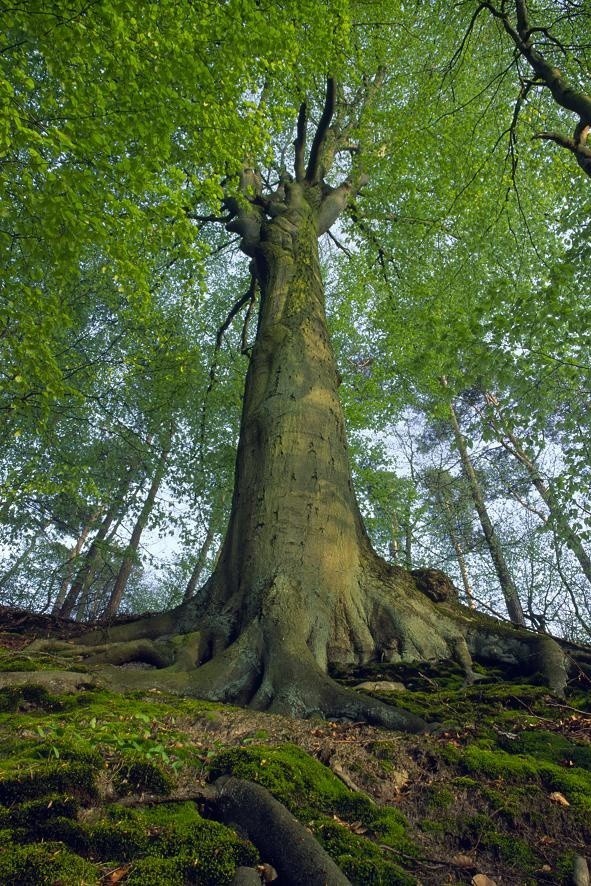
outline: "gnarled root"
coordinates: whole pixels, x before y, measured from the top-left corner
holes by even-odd
[[[350,886],[350,882],[308,830],[292,816],[290,812],[262,786],[242,779],[231,777],[218,780],[215,786],[219,788],[218,798],[215,805],[216,811],[224,823],[235,827],[244,832],[261,853],[261,857],[272,864],[279,874],[281,883],[287,886],[300,886],[305,883],[309,886]]]

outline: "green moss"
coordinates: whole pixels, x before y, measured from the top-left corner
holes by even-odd
[[[0,779],[0,804],[7,805],[20,802],[24,799],[37,798],[52,794],[68,794],[80,799],[87,800],[94,798],[97,794],[94,767],[85,763],[60,763],[50,765],[40,765],[24,770],[18,777]]]
[[[35,672],[43,669],[40,663],[26,656],[20,655],[9,656],[4,654],[0,654],[0,672]]]
[[[44,688],[33,684],[27,684],[17,687],[6,687],[0,690],[0,713],[14,713],[18,711],[25,710],[38,712],[39,709],[47,711],[62,711],[65,706],[61,697],[53,695]]]
[[[427,789],[427,805],[432,809],[439,809],[443,810],[447,809],[454,804],[455,800],[453,792],[447,788],[439,785],[433,785]]]
[[[130,861],[136,857],[147,854],[149,845],[148,836],[144,828],[140,826],[135,822],[126,820],[117,822],[102,821],[88,827],[84,835],[92,849],[93,856],[105,860],[115,858],[121,861]]]
[[[424,831],[429,833],[440,834],[444,834],[447,830],[445,822],[425,818],[420,821],[420,828]]]
[[[502,747],[510,753],[533,756],[536,760],[546,760],[550,762],[559,764],[564,763],[571,764],[591,771],[591,747],[587,745],[577,745],[570,741],[560,734],[541,730],[522,731],[513,739],[501,739],[500,743]]]
[[[38,845],[6,847],[0,851],[0,883],[19,883],[19,886],[54,886],[58,883],[71,884],[94,884],[99,882],[98,873],[92,864],[67,850],[60,843],[47,843]]]
[[[405,886],[414,886],[416,880],[396,864],[385,858],[378,847],[334,821],[325,820],[317,824],[316,835],[319,841],[355,886]]]
[[[170,886],[185,886],[186,880],[185,872],[190,863],[187,859],[177,858],[158,858],[149,857],[136,860],[126,879],[126,886],[162,886],[166,884]]]
[[[63,818],[56,819],[44,826],[43,835],[50,839],[62,841],[72,850],[95,859],[120,862],[133,861],[137,877],[143,871],[150,871],[155,878],[159,868],[156,860],[168,859],[171,863],[163,866],[162,870],[184,871],[188,881],[214,886],[231,881],[235,868],[240,865],[253,865],[259,861],[258,853],[251,843],[239,837],[233,830],[219,823],[203,819],[193,803],[172,803],[138,810],[114,805],[108,808],[101,819],[90,824],[84,824]],[[140,863],[140,859],[155,859],[151,862]]]
[[[262,784],[278,799],[294,812],[299,809],[305,815],[334,807],[335,803],[348,797],[350,793],[329,769],[294,745],[283,745],[279,747],[251,746],[247,748],[235,748],[222,751],[209,762],[210,774],[212,779],[227,773]]]
[[[477,742],[467,748],[461,756],[461,765],[468,772],[482,774],[489,778],[501,778],[522,783],[527,782],[542,783],[547,789],[564,792],[571,803],[583,809],[591,811],[591,774],[586,770],[576,768],[565,768],[554,763],[547,762],[543,759],[538,761],[532,756],[525,756],[479,746]]]
[[[495,821],[487,814],[477,814],[469,817],[458,823],[458,837],[463,846],[469,848],[480,846],[493,852],[500,860],[514,868],[524,871],[530,871],[540,863],[540,859],[533,851],[527,842],[514,834],[503,831]]]
[[[114,779],[114,787],[119,795],[147,792],[159,795],[164,795],[170,792],[173,783],[171,778],[155,763],[140,758],[123,763],[117,772]]]
[[[40,800],[29,801],[11,809],[0,809],[0,822],[9,821],[13,826],[31,829],[44,824],[49,820],[60,817],[75,819],[78,813],[79,803],[72,797],[56,795],[47,796]]]
[[[220,752],[210,763],[212,778],[229,772],[236,776],[258,782],[266,787],[304,823],[325,822],[326,815],[333,815],[344,821],[360,823],[367,830],[364,835],[354,834],[343,827],[335,832],[326,830],[326,823],[320,829],[321,835],[332,834],[326,848],[340,865],[340,855],[347,854],[350,871],[355,860],[365,870],[365,863],[370,861],[381,870],[381,864],[392,865],[391,859],[384,859],[384,852],[376,843],[404,852],[406,856],[415,854],[415,847],[407,836],[406,818],[396,809],[376,805],[364,795],[350,791],[330,770],[295,746],[285,745],[276,748],[262,747],[237,748]],[[392,870],[387,866],[389,879],[375,879],[366,882],[385,883],[408,882],[394,878],[399,876],[399,870],[394,864]],[[343,848],[335,843],[337,834],[341,841],[350,837],[355,848],[354,856],[350,858],[351,846]],[[360,875],[356,882],[365,882]]]

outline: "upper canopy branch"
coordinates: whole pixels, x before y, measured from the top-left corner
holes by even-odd
[[[313,140],[306,172],[306,180],[311,184],[317,184],[323,179],[326,172],[323,161],[323,151],[335,110],[336,98],[336,80],[330,76],[327,80],[325,101],[323,111]]]
[[[519,55],[526,60],[536,75],[536,81],[548,88],[557,104],[566,110],[574,113],[579,117],[573,139],[554,133],[542,133],[537,137],[550,139],[575,153],[578,163],[587,175],[591,176],[591,166],[589,150],[586,146],[586,140],[591,124],[591,95],[574,86],[564,75],[562,71],[548,60],[544,54],[537,48],[533,38],[536,33],[542,33],[564,52],[564,48],[560,42],[550,35],[546,28],[532,27],[526,0],[515,0],[515,26],[511,22],[504,3],[500,9],[491,2],[483,2],[478,8],[486,8],[501,22],[504,29],[513,42]]]
[[[306,129],[307,121],[307,103],[303,102],[300,106],[297,123],[297,132],[294,144],[295,152],[295,169],[296,181],[303,181],[306,175],[305,162]]]

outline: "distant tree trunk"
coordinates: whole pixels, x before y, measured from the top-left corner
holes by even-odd
[[[453,506],[447,490],[444,487],[439,490],[440,494],[439,498],[444,515],[446,528],[456,559],[460,573],[465,594],[469,604],[470,608],[475,608],[473,593],[465,558],[465,554],[460,539],[457,534],[454,525],[454,521]]]
[[[73,567],[91,530],[93,525],[100,515],[100,511],[96,511],[91,517],[87,524],[83,528],[75,544],[70,551],[70,555],[66,561],[64,577],[52,608],[52,614],[56,615],[60,614],[61,609],[66,599],[71,581]]]
[[[495,395],[487,392],[486,397],[488,405],[493,407],[500,419],[500,423],[493,420],[491,424],[501,445],[524,467],[533,485],[548,509],[552,526],[577,560],[586,579],[591,583],[591,559],[587,553],[580,538],[568,521],[550,483],[543,478],[538,469],[534,458],[519,441],[512,430],[508,429],[506,418]]]
[[[70,618],[79,600],[90,586],[99,563],[101,547],[105,540],[110,528],[116,517],[121,505],[120,501],[113,502],[105,514],[71,586],[57,614],[64,618]]]
[[[129,543],[125,550],[121,564],[110,596],[104,611],[104,616],[109,619],[116,614],[120,605],[137,553],[142,535],[151,514],[163,479],[166,473],[173,434],[173,429],[171,425],[171,429],[167,432],[148,493],[133,528]]]
[[[395,513],[392,519],[392,535],[389,544],[389,552],[393,562],[400,565],[409,570],[412,568],[412,535],[411,528],[410,509],[407,509],[400,520]],[[400,542],[398,537],[400,532],[402,532],[404,543],[404,548],[403,557],[401,558]]]
[[[499,540],[489,516],[479,481],[469,455],[467,444],[460,427],[456,410],[452,403],[450,407],[450,420],[456,445],[478,517],[482,528],[485,539],[505,601],[510,619],[515,625],[525,626],[525,618],[522,606]]]
[[[211,518],[206,535],[197,556],[189,579],[186,586],[183,599],[187,601],[193,598],[200,585],[200,580],[204,570],[207,557],[216,534],[213,518]]]

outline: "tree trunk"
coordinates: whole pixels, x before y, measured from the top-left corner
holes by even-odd
[[[172,424],[170,429],[167,433],[148,493],[133,528],[129,543],[126,549],[110,596],[104,612],[105,618],[112,618],[117,612],[127,585],[128,580],[136,557],[141,538],[154,506],[159,489],[166,472],[173,433]]]
[[[72,572],[74,564],[78,558],[93,525],[100,515],[100,511],[96,511],[90,518],[88,523],[84,526],[75,544],[70,551],[70,555],[65,565],[65,573],[62,581],[55,601],[52,608],[52,615],[59,615],[62,607],[66,599],[70,585]]]
[[[117,502],[112,504],[106,513],[100,525],[72,584],[58,613],[62,618],[70,618],[79,599],[89,587],[96,571],[101,546],[104,542],[121,504]]]
[[[208,554],[216,534],[213,517],[213,514],[209,524],[206,535],[198,554],[191,574],[186,586],[183,598],[186,602],[193,598],[198,588]]]
[[[500,429],[493,423],[494,428],[501,443],[507,451],[513,455],[525,469],[528,474],[533,485],[548,509],[551,523],[558,535],[564,542],[578,562],[586,579],[591,583],[591,559],[587,553],[578,534],[573,530],[568,521],[564,516],[562,507],[557,499],[551,484],[543,479],[532,456],[528,454],[512,432],[505,429]],[[487,395],[488,402],[498,408],[498,402],[493,395]]]
[[[448,492],[444,486],[440,488],[440,501],[444,513],[446,526],[449,537],[456,559],[460,573],[464,590],[470,608],[475,608],[475,604],[464,552],[461,542],[454,527],[453,510],[453,506],[450,500]]]
[[[462,433],[454,406],[450,403],[450,419],[455,441],[466,478],[468,482],[475,508],[477,512],[489,551],[506,604],[509,617],[513,624],[520,626],[525,626],[525,619],[518,593],[511,576],[509,568],[504,557],[501,545],[487,511],[479,481],[469,456],[466,441]]]

